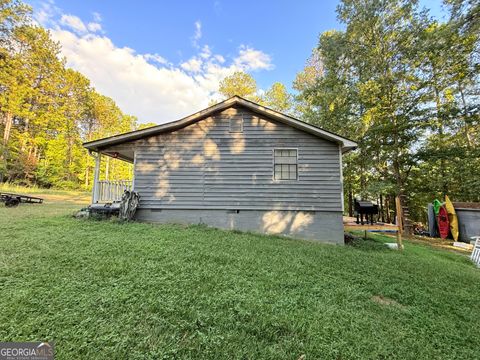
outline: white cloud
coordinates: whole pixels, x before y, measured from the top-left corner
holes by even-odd
[[[207,59],[212,56],[212,52],[209,46],[208,45],[204,45],[200,53],[200,56],[205,59]]]
[[[162,123],[175,120],[206,107],[212,98],[218,98],[218,88],[220,80],[236,71],[268,70],[273,68],[270,56],[251,47],[241,45],[236,56],[227,58],[214,52],[210,46],[205,45],[201,48],[196,42],[197,53],[179,64],[173,64],[160,54],[152,53],[141,54],[130,48],[116,46],[102,31],[100,14],[93,15],[94,22],[86,23],[76,16],[63,14],[54,8],[53,3],[49,13],[45,17],[54,39],[60,42],[63,54],[67,60],[67,66],[79,71],[91,80],[92,85],[101,93],[112,98],[124,112],[138,117],[140,122],[149,122]],[[196,30],[192,40],[201,40],[201,24],[198,20],[195,24]]]
[[[202,65],[202,60],[199,59],[194,57],[187,61],[181,64],[181,68],[187,71],[192,72],[200,72]]]
[[[56,26],[56,21],[54,21],[54,18],[59,16],[62,14],[60,9],[55,6],[54,0],[48,0],[39,4],[39,8],[33,12],[34,20],[39,24],[46,27]]]
[[[198,20],[194,23],[195,29],[195,30],[194,34],[192,38],[192,42],[193,46],[197,48],[199,47],[198,42],[201,39],[202,35],[202,25],[200,21]]]
[[[102,20],[102,16],[97,12],[93,12],[92,15],[95,22],[101,22]]]
[[[87,32],[87,28],[81,19],[77,16],[65,14],[61,16],[60,23],[61,24],[80,34],[85,33]]]
[[[40,24],[47,24],[49,20],[50,17],[49,8],[45,6],[42,6],[39,10],[34,13],[34,17],[36,21]]]
[[[173,120],[208,105],[208,91],[199,86],[194,79],[179,69],[160,68],[150,64],[144,56],[135,53],[132,49],[116,47],[106,36],[90,35],[81,37],[69,31],[61,30],[53,30],[52,34],[62,45],[63,53],[66,57],[68,65],[86,75],[99,92],[113,98],[124,112],[138,116],[140,120],[144,122],[151,121],[160,123]]]
[[[159,64],[167,64],[168,62],[166,59],[158,54],[154,53],[156,54],[144,54],[143,57],[148,61],[153,62]]]
[[[215,60],[219,62],[219,63],[223,63],[225,62],[225,58],[221,55],[217,54],[218,55],[214,55]]]
[[[235,63],[238,67],[243,68],[247,70],[270,70],[274,67],[271,60],[271,57],[267,54],[263,52],[241,44],[239,52],[239,56],[235,59]]]
[[[100,23],[95,22],[91,22],[87,24],[87,26],[88,30],[92,32],[98,32],[102,30],[102,27]]]

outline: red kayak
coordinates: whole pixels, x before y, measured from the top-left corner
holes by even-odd
[[[440,236],[442,239],[446,239],[449,235],[450,227],[448,215],[446,208],[442,205],[439,210],[438,217],[438,224]]]

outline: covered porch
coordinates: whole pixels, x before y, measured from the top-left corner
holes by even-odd
[[[101,204],[120,202],[125,190],[131,191],[134,190],[134,171],[135,153],[132,148],[121,148],[114,146],[115,147],[88,151],[95,159],[94,175],[93,179],[92,196],[92,204]],[[120,161],[124,165],[128,164],[127,168],[123,165],[122,178],[117,178],[119,171],[112,171],[112,162],[118,164]]]

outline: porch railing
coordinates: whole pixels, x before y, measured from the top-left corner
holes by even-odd
[[[132,180],[100,180],[98,183],[98,193],[97,202],[109,202],[120,201],[123,194],[125,190],[132,190]]]

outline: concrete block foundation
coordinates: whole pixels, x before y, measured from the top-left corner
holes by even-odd
[[[200,209],[140,209],[136,212],[136,220],[143,221],[161,223],[196,224],[203,224],[213,227],[230,230],[250,231],[258,233],[275,234],[296,238],[339,244],[344,244],[344,237],[342,217],[342,212],[314,211],[296,211],[274,210],[267,211],[255,210],[222,210]]]

